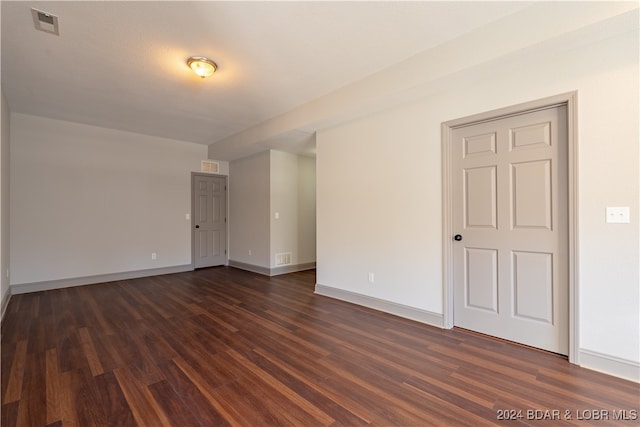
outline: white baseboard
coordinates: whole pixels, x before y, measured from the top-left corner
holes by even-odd
[[[440,328],[444,328],[444,322],[443,315],[426,310],[420,309],[389,301],[357,293],[319,284],[316,284],[315,291],[316,294],[341,300],[405,318]]]
[[[312,269],[316,268],[316,263],[314,262],[293,265],[289,265],[271,268],[267,267],[259,266],[238,261],[229,260],[228,265],[232,267],[256,273],[268,276],[274,276],[284,274]]]
[[[229,266],[243,270],[252,272],[264,275],[269,276],[269,268],[232,260],[229,260],[228,263]]]
[[[270,271],[270,276],[274,276],[284,274],[308,270],[316,268],[316,262],[308,262],[310,263],[305,263],[293,265],[289,265],[271,268]]]
[[[175,266],[115,273],[56,280],[10,285],[11,294],[18,294],[65,288],[70,287],[124,280],[153,276],[191,271],[193,271],[193,266],[190,264]]]
[[[4,319],[4,315],[5,315],[8,304],[12,294],[11,291],[11,287],[8,287],[1,299],[0,308],[0,321]]]
[[[616,357],[589,350],[579,349],[579,355],[578,364],[582,367],[600,372],[632,381],[638,383],[640,382],[640,363],[633,361]]]

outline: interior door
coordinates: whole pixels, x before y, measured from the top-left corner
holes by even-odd
[[[192,183],[194,203],[193,202],[194,211],[193,224],[194,228],[193,239],[194,267],[198,268],[225,265],[227,261],[227,233],[226,210],[226,177],[222,176],[194,175]]]
[[[453,252],[454,308],[454,325],[566,355],[569,347],[568,219],[567,136],[567,116],[566,105],[550,108],[453,129],[453,228],[456,232]]]

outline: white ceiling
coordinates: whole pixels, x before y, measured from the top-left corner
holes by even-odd
[[[203,144],[214,143],[295,108],[413,56],[527,7],[531,3],[519,2],[205,2],[139,2],[85,1],[63,2],[1,1],[1,76],[3,89],[11,111],[66,120]],[[307,134],[293,131],[286,139],[263,142],[262,146],[298,152],[311,150],[312,144]],[[192,73],[184,61],[191,55],[208,56],[219,64],[218,72],[211,79],[201,79]],[[56,36],[34,29],[31,7],[59,16],[60,35]]]

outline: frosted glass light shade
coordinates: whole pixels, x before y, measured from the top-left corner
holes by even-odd
[[[203,78],[212,76],[215,72],[218,66],[211,60],[205,57],[191,57],[187,60],[187,64],[199,77]]]

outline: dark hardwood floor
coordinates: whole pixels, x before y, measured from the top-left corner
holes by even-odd
[[[570,365],[566,358],[460,330],[443,330],[313,294],[315,274],[311,271],[270,278],[230,268],[213,268],[192,272],[12,296],[2,327],[1,349],[2,387],[2,426],[367,426],[595,425],[638,425],[640,385]]]

